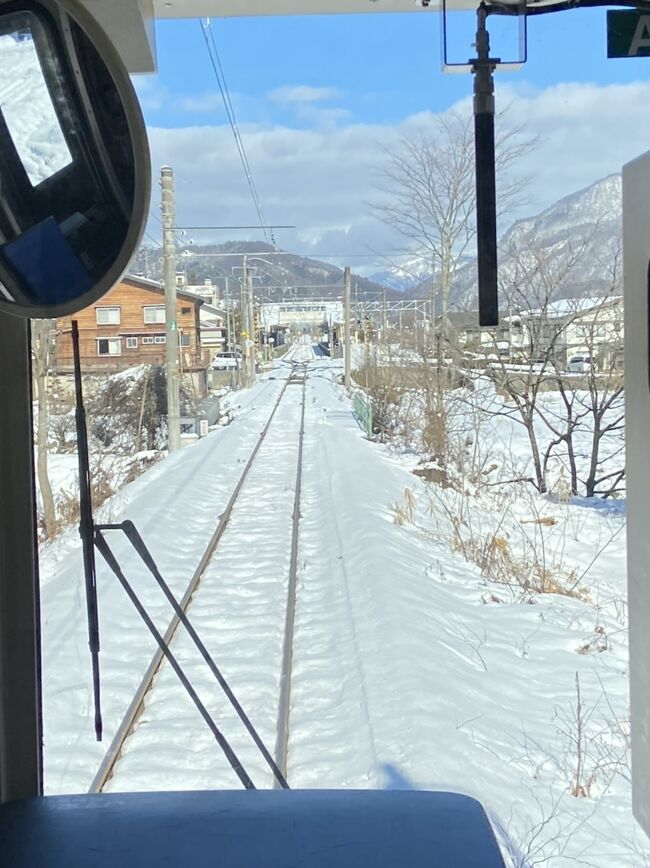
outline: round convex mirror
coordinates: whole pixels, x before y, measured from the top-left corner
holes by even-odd
[[[78,311],[101,296],[120,279],[140,240],[149,204],[151,173],[145,129],[135,91],[117,51],[91,16],[74,0],[22,0],[0,2],[0,310],[25,317],[53,317]]]

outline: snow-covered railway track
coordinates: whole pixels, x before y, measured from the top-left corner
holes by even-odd
[[[228,681],[266,745],[275,745],[275,762],[286,777],[292,656],[305,404],[306,366],[295,367],[283,387],[183,597],[179,605],[197,631],[223,677]],[[234,785],[234,773],[159,649],[151,661],[91,785],[89,791],[210,787]],[[164,634],[164,641],[186,673],[198,696],[257,783],[267,785],[273,776],[254,743],[211,675],[183,629],[177,630],[182,619],[175,615]],[[178,752],[185,758],[177,764]]]

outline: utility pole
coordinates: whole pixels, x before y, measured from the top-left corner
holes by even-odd
[[[179,351],[177,324],[176,256],[174,235],[175,215],[174,181],[172,167],[161,167],[163,246],[163,264],[166,310],[165,320],[166,324],[166,359],[167,393],[168,449],[171,452],[180,448],[180,384]]]
[[[255,380],[255,358],[256,350],[254,338],[255,328],[253,301],[253,289],[252,282],[253,276],[249,270],[247,270],[247,296],[248,312],[249,332],[247,356],[248,362],[248,373],[249,385],[253,384]]]
[[[382,341],[385,343],[387,340],[388,335],[387,318],[387,297],[386,290],[384,287],[382,295]]]
[[[244,254],[241,282],[240,305],[240,329],[243,359],[242,357],[243,376],[244,386],[249,385],[248,374],[249,370],[248,359],[248,347],[247,342],[250,337],[250,332],[249,309],[247,297],[248,289],[248,257]]]
[[[351,384],[351,347],[350,324],[350,296],[351,284],[350,267],[346,266],[344,270],[344,384],[346,389],[349,389]]]

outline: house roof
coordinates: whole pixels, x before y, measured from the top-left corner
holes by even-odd
[[[541,309],[533,309],[520,312],[517,316],[522,317],[539,316],[543,313],[548,318],[560,318],[568,316],[577,317],[586,314],[595,309],[600,309],[612,307],[623,302],[623,297],[619,295],[607,295],[603,296],[569,298],[561,299],[548,304],[543,312]]]
[[[206,302],[202,309],[201,314],[207,314],[213,316],[218,316],[225,319],[226,314],[226,310],[222,308],[217,307]]]
[[[153,281],[143,277],[128,274],[123,276],[120,282],[142,287],[148,289],[152,290],[164,296],[165,290],[164,285],[156,281]],[[188,301],[196,305],[201,305],[205,303],[204,299],[194,294],[185,292],[177,288],[177,298]]]

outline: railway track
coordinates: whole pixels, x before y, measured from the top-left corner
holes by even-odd
[[[172,617],[163,639],[178,660],[202,701],[258,786],[279,785],[246,728],[212,676],[207,677],[205,665],[182,624],[183,615],[192,622],[222,676],[227,680],[266,746],[275,745],[273,760],[286,779],[289,734],[294,613],[295,609],[308,349],[300,346],[286,358],[293,366],[180,602],[181,614]],[[198,712],[185,695],[162,650],[157,649],[92,782],[89,792],[230,786],[235,783],[233,772]]]

